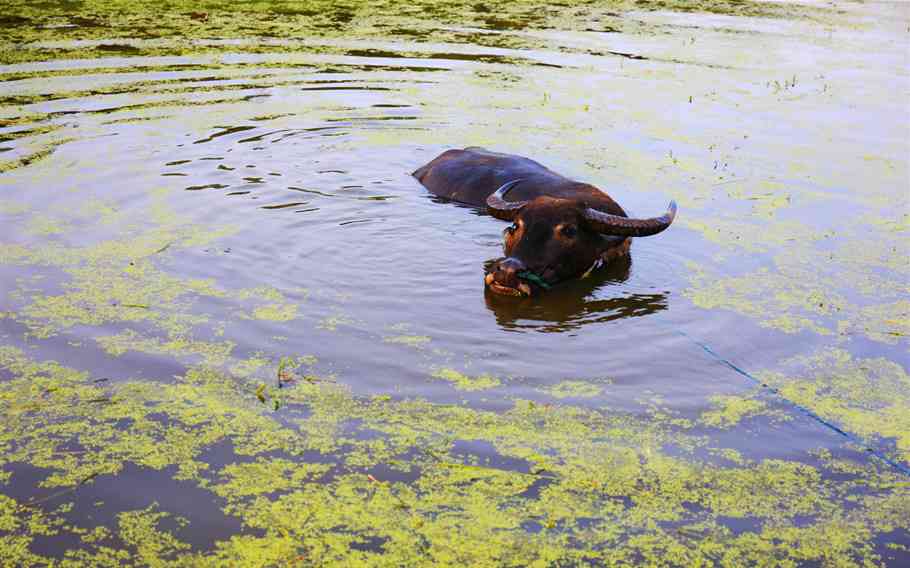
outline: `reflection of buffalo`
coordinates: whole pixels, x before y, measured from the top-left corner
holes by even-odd
[[[609,196],[591,185],[570,180],[527,158],[492,152],[475,147],[462,150],[448,150],[414,172],[414,176],[434,195],[476,206],[486,205],[488,212],[495,217],[514,223],[504,231],[504,250],[506,257],[489,266],[485,281],[491,292],[510,295],[529,295],[556,282],[579,277],[603,263],[628,256],[630,237],[651,235],[661,232],[671,224],[677,210],[673,201],[664,216],[648,219],[633,219]],[[507,201],[503,198],[511,190],[516,201]]]
[[[573,280],[553,290],[547,297],[546,303],[523,299],[505,298],[488,290],[485,296],[486,307],[494,314],[499,325],[508,329],[533,329],[545,332],[559,332],[571,330],[587,324],[648,315],[667,309],[667,294],[659,292],[604,298],[597,298],[597,291],[606,286],[625,281],[629,275],[631,264],[631,256],[623,255],[599,270],[584,278]],[[500,260],[487,261],[487,270]]]

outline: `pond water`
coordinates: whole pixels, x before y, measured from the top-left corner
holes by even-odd
[[[910,243],[910,5],[900,3],[672,2],[515,3],[506,9],[475,3],[165,3],[149,9],[115,1],[29,6],[16,1],[0,9],[0,414],[0,553],[9,565],[635,565],[902,565],[910,563]],[[500,255],[503,224],[482,211],[432,198],[409,173],[448,148],[476,146],[528,156],[569,177],[594,183],[639,217],[657,214],[674,198],[681,210],[671,229],[633,244],[631,260],[529,300],[491,296],[483,288],[483,262]]]

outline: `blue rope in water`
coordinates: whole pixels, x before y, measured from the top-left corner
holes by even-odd
[[[910,477],[910,468],[895,461],[871,447],[855,435],[846,431],[829,421],[823,418],[808,408],[789,399],[782,395],[778,389],[770,386],[717,353],[710,346],[682,331],[675,329],[672,330],[699,346],[711,357],[731,369],[735,372],[774,394],[780,399],[810,418],[847,439],[853,443],[864,448],[866,452],[886,463],[906,476]]]

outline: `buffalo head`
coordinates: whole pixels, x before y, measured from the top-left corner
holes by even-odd
[[[640,237],[654,235],[666,229],[672,222],[676,213],[676,203],[671,202],[666,213],[658,218],[636,219],[606,213],[592,208],[582,199],[542,196],[526,201],[505,201],[505,195],[523,180],[517,179],[503,185],[486,199],[488,212],[495,217],[513,223],[503,231],[505,257],[491,265],[485,277],[485,282],[492,292],[510,295],[531,295],[560,281],[580,277],[601,263],[627,254],[630,246],[629,237]]]

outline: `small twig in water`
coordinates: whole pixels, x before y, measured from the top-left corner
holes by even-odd
[[[31,500],[23,506],[31,508],[55,498],[75,491],[80,487],[89,481],[100,475],[99,471],[89,475],[80,481],[74,486],[51,494],[39,500]]]
[[[737,182],[744,181],[748,180],[750,178],[734,178],[736,179],[732,179],[717,183],[711,185],[715,186],[719,186]]]

